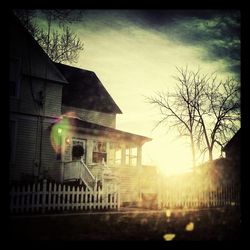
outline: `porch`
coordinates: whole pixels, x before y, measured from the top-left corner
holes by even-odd
[[[118,177],[116,176],[106,164],[90,164],[88,165],[84,163],[83,159],[79,160],[75,160],[70,162],[66,162],[61,164],[63,175],[62,183],[70,183],[76,181],[80,185],[84,185],[90,190],[94,190],[100,188],[104,190],[108,189],[112,186],[117,186]]]

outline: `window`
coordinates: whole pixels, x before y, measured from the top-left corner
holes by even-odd
[[[126,150],[126,154],[125,163],[126,165],[130,165],[130,150],[128,147]]]
[[[119,148],[117,148],[115,152],[115,164],[117,165],[121,165],[122,159],[122,150]]]
[[[12,120],[10,120],[10,125],[9,123],[10,129],[9,128],[10,134],[10,138],[9,136],[10,140],[10,163],[14,163],[15,161],[15,154],[16,138],[16,125],[17,127],[16,121]]]
[[[102,163],[107,161],[107,147],[106,142],[94,141],[93,154],[93,163]]]
[[[121,165],[122,161],[122,153],[121,146],[117,143],[111,142],[109,145],[109,160],[108,164],[112,166],[117,165]]]
[[[126,155],[125,164],[131,166],[137,166],[137,148],[135,147],[133,148],[127,148],[126,151]]]
[[[9,95],[11,96],[18,97],[19,93],[20,76],[21,72],[21,63],[20,58],[14,58],[14,57],[10,59],[9,77]]]

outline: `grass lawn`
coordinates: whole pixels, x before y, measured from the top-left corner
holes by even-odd
[[[9,235],[11,240],[162,240],[236,240],[240,239],[240,211],[234,208],[229,209],[218,209],[194,211],[177,210],[168,212],[164,210],[160,211],[123,211],[119,213],[106,212],[102,213],[91,213],[39,216],[11,216],[9,224]]]

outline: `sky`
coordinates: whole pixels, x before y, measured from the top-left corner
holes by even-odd
[[[80,53],[79,60],[74,66],[94,71],[124,114],[117,115],[116,128],[118,129],[152,138],[152,142],[147,142],[143,147],[143,163],[147,165],[155,165],[166,174],[180,173],[191,168],[191,152],[188,139],[178,137],[178,133],[173,129],[169,130],[163,126],[154,128],[160,118],[159,110],[148,103],[146,97],[154,96],[157,91],[174,90],[176,82],[173,76],[177,74],[176,67],[187,67],[196,70],[199,66],[204,73],[215,73],[222,79],[228,76],[240,77],[240,12],[235,10],[118,10],[107,10],[86,10],[82,12],[81,20],[70,24],[71,29],[79,36],[84,45],[84,50]],[[217,152],[215,158],[219,156]]]

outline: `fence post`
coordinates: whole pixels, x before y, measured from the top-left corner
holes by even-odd
[[[160,209],[162,208],[162,188],[161,179],[159,176],[158,182],[158,186],[157,184],[158,189],[157,192],[158,190],[157,199],[157,208]]]
[[[46,190],[47,186],[46,188],[47,184],[47,180],[45,179],[44,178],[42,185],[42,213],[44,214],[45,213],[46,203]]]

